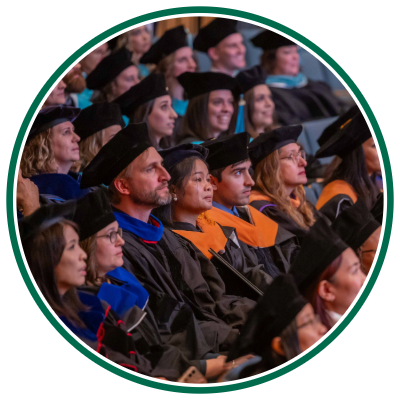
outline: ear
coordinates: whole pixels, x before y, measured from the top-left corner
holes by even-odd
[[[208,55],[212,61],[217,61],[218,59],[218,53],[215,47],[212,47],[207,51]]]
[[[211,175],[210,176],[210,182],[212,186],[214,192],[215,191],[217,190],[217,182],[218,182],[216,178]]]
[[[170,192],[171,194],[175,194],[177,193],[177,189],[175,185],[170,185]]]
[[[115,179],[113,183],[112,183],[120,194],[125,195],[129,195],[130,193],[130,191],[124,179]]]
[[[336,297],[334,293],[332,284],[327,281],[328,280],[324,280],[319,283],[317,291],[319,296],[324,300],[328,302],[332,302],[334,301]]]
[[[276,337],[272,339],[271,346],[273,350],[277,353],[282,356],[286,356],[285,355],[282,345],[282,342],[280,337]]]

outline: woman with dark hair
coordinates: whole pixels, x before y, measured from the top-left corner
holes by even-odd
[[[141,123],[146,122],[151,143],[156,149],[168,147],[175,126],[175,122],[177,115],[173,109],[170,96],[166,84],[164,75],[155,73],[150,75],[121,96],[114,100],[114,103],[118,104],[121,108],[122,113],[128,117],[131,123]]]
[[[245,354],[252,353],[262,357],[261,361],[256,364],[243,368],[239,375],[236,374],[235,379],[249,377],[272,369],[299,355],[320,340],[327,331],[315,314],[311,305],[298,291],[292,276],[288,275],[279,275],[274,280],[255,308],[250,314],[240,336],[228,356],[228,361]],[[229,376],[236,373],[233,369],[232,373],[228,373],[225,379],[227,382],[233,378]]]
[[[80,190],[80,175],[73,171],[79,169],[80,156],[79,151],[79,144],[80,138],[74,131],[73,123],[80,113],[80,109],[66,106],[53,106],[45,108],[40,111],[33,124],[22,155],[20,168],[24,177],[28,178],[38,187],[40,195],[52,201],[61,201],[79,198],[87,193],[88,189]]]
[[[261,60],[261,64],[268,76],[265,82],[271,90],[279,123],[286,125],[296,124],[314,119],[335,116],[342,113],[343,105],[339,99],[335,97],[329,85],[324,82],[312,81],[300,72],[300,58],[297,44],[286,38],[274,32],[268,30],[264,30],[251,40],[255,47],[259,47],[264,50]]]
[[[322,323],[329,329],[336,323],[352,304],[362,287],[366,277],[362,270],[360,261],[352,249],[345,243],[338,236],[322,218],[315,223],[303,241],[301,249],[291,270],[297,284],[301,292],[310,302],[321,319]]]
[[[228,75],[221,73],[213,72],[195,73],[187,72],[182,74],[177,78],[179,82],[185,90],[185,95],[189,102],[183,122],[183,128],[179,138],[177,138],[177,142],[182,144],[196,142],[202,142],[211,138],[216,138],[223,134],[224,135],[234,134],[235,130],[238,110],[238,102],[240,93],[240,89],[236,80]]]
[[[261,66],[256,66],[240,73],[235,77],[238,80],[242,90],[244,103],[244,123],[245,131],[249,133],[253,139],[260,135],[262,133],[268,132],[276,128],[275,105],[273,101],[271,91],[265,83],[266,75]]]
[[[352,205],[360,198],[364,201],[369,209],[373,206],[380,191],[369,177],[364,148],[371,138],[371,133],[367,124],[361,113],[359,113],[346,123],[323,143],[316,154],[317,159],[335,155],[336,157],[332,162],[331,167],[327,171],[327,175],[325,181],[325,186],[318,200],[316,207],[319,211],[328,217],[333,222],[343,210]],[[367,150],[369,153],[374,151],[377,158],[377,153],[376,148]]]
[[[297,139],[302,131],[302,127],[299,125],[279,128],[269,133],[262,134],[249,144],[249,154],[254,171],[253,179],[255,184],[250,196],[250,205],[266,215],[287,230],[293,233],[301,240],[315,221],[314,208],[306,199],[303,185],[307,183],[305,154],[297,143]]]

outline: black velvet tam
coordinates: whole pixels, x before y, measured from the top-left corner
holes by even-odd
[[[208,154],[208,150],[202,146],[194,144],[189,143],[187,144],[183,144],[163,150],[159,151],[159,155],[160,154],[164,161],[164,166],[168,172],[175,166],[181,162],[185,159],[194,156],[198,157],[205,162]]]
[[[133,54],[125,48],[123,47],[114,53],[104,58],[98,65],[87,77],[86,81],[88,89],[93,90],[100,90],[105,87],[108,83],[112,82],[118,75],[130,66],[134,65],[131,60]]]
[[[18,221],[21,241],[23,243],[38,233],[44,230],[63,219],[71,219],[75,213],[77,200],[71,200],[60,203],[56,203],[42,206],[32,214]]]
[[[99,152],[83,171],[80,185],[81,189],[102,185],[108,186],[117,175],[122,171],[137,157],[147,149],[152,146],[149,139],[147,125],[145,122],[138,124],[130,124],[119,132],[107,143],[103,146]]]
[[[254,46],[260,48],[265,51],[278,49],[280,47],[298,45],[286,37],[269,30],[265,30],[253,38],[251,40]]]
[[[112,102],[120,106],[123,115],[129,116],[141,105],[156,98],[163,96],[168,94],[164,74],[159,74],[153,73],[148,76],[139,83],[131,88]]]
[[[242,93],[245,93],[254,87],[258,85],[265,84],[266,78],[266,74],[263,68],[259,65],[244,71],[240,72],[236,77],[240,85]]]
[[[65,122],[70,121],[72,124],[78,116],[81,110],[77,108],[61,105],[46,107],[40,110],[32,126],[28,136],[27,141],[28,142],[41,133],[48,129],[58,125]]]
[[[217,72],[207,72],[197,73],[185,72],[177,78],[179,82],[183,87],[185,91],[185,96],[189,100],[197,96],[217,90],[230,90],[235,97],[240,96],[240,87],[238,81],[234,78],[229,76],[229,75]]]
[[[193,49],[203,52],[207,52],[211,48],[216,46],[224,39],[228,36],[232,34],[237,33],[236,27],[237,21],[229,19],[223,18],[217,18],[209,24],[200,30],[193,43]]]
[[[372,136],[369,128],[362,114],[359,111],[359,113],[340,129],[324,143],[316,153],[316,158],[322,158],[336,155],[343,158],[360,146]]]
[[[279,336],[282,332],[296,317],[299,312],[306,306],[307,302],[299,292],[293,278],[290,274],[281,275],[277,276],[267,289],[264,295],[251,312],[238,338],[228,356],[228,360],[233,360],[244,355],[251,353],[258,355],[262,355],[268,352],[271,346],[272,339]]]
[[[290,270],[301,292],[304,293],[308,287],[313,284],[331,263],[349,247],[333,230],[324,219],[321,218],[312,226],[302,242],[302,246],[293,266]]]
[[[358,199],[356,203],[339,214],[339,215],[332,225],[333,230],[338,234],[340,238],[356,252],[360,247],[381,225],[380,223],[376,221],[363,200]]]
[[[337,131],[341,129],[348,123],[360,112],[358,106],[354,104],[347,112],[342,115],[335,121],[332,124],[325,128],[318,140],[318,144],[321,146],[334,135]]]
[[[148,52],[143,55],[140,60],[140,63],[145,64],[158,64],[162,59],[171,54],[180,48],[188,46],[187,34],[184,27],[181,25],[165,32],[163,36],[155,43],[151,47]]]
[[[111,207],[105,188],[101,187],[91,192],[82,198],[78,200],[75,213],[73,220],[79,226],[80,232],[80,241],[84,240],[95,234],[116,220]]]
[[[212,171],[217,169],[224,168],[236,163],[247,160],[249,157],[247,148],[249,143],[250,136],[247,132],[243,132],[227,137],[220,137],[216,139],[210,139],[202,143],[202,146],[208,149],[209,153],[207,158],[207,162],[209,166],[209,170]]]
[[[125,124],[122,118],[122,114],[118,104],[110,103],[95,103],[90,106],[82,110],[80,114],[74,122],[75,133],[83,140],[100,131],[114,125],[119,125],[124,129]]]
[[[278,128],[269,133],[265,133],[261,134],[250,143],[249,148],[249,156],[252,162],[253,168],[255,168],[257,164],[270,154],[288,144],[297,142],[298,138],[301,133],[303,129],[301,125],[295,125],[291,126],[286,126]]]
[[[384,201],[384,196],[382,192],[378,195],[378,196],[375,203],[371,209],[371,214],[374,216],[375,220],[382,224],[383,217]]]

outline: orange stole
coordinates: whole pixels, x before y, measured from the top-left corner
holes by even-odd
[[[255,190],[251,191],[250,197],[249,199],[250,203],[254,201],[263,200],[272,202],[272,201],[269,196],[265,195],[258,191]],[[294,208],[298,208],[300,204],[300,200],[296,197],[297,198],[290,198],[291,203]]]
[[[349,196],[355,204],[357,200],[357,195],[351,185],[346,182],[342,180],[335,180],[324,187],[324,188],[320,196],[316,205],[317,210],[321,209],[327,202],[337,195],[341,194]]]
[[[225,250],[227,239],[220,226],[217,224],[212,225],[203,221],[198,220],[197,223],[200,228],[201,228],[202,232],[195,231],[175,230],[172,231],[187,239],[195,245],[208,259],[212,259],[212,255],[209,251],[210,247],[211,249],[218,253],[221,250]]]
[[[209,216],[223,226],[230,226],[236,228],[238,239],[250,246],[262,248],[270,247],[275,245],[275,240],[278,230],[278,224],[254,208],[255,207],[248,206],[252,220],[254,225],[245,221],[240,218],[230,214],[215,207],[213,207],[208,212]]]

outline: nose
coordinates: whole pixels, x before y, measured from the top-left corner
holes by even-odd
[[[255,185],[255,183],[251,177],[250,174],[247,173],[245,177],[246,178],[245,181],[244,185],[248,187],[251,187]]]
[[[125,243],[124,239],[121,236],[117,235],[116,247],[123,246]]]
[[[80,70],[81,69],[81,65],[82,64],[78,63],[73,67],[74,72],[76,70]]]
[[[81,139],[74,131],[73,136],[73,142],[80,142]]]
[[[300,156],[299,157],[299,161],[298,165],[302,167],[308,166],[307,165],[307,161]]]
[[[194,59],[192,58],[190,58],[189,66],[190,70],[194,71],[196,67],[196,63]]]
[[[178,116],[174,109],[173,109],[171,105],[170,110],[170,118],[174,119],[175,120]]]
[[[169,174],[165,168],[161,166],[161,170],[160,179],[162,181],[169,181],[171,178],[170,174]]]
[[[58,85],[58,89],[63,90],[66,88],[66,83],[65,85],[64,81],[61,80],[59,84]]]
[[[81,248],[80,259],[81,260],[85,260],[87,259],[87,255],[85,251]]]

